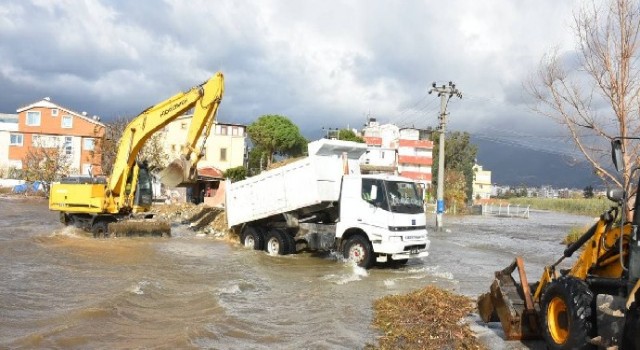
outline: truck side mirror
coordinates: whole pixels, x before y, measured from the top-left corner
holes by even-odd
[[[612,160],[616,171],[620,171],[620,166],[622,166],[623,159],[622,152],[622,144],[621,139],[617,138],[616,138],[611,141],[612,148]]]

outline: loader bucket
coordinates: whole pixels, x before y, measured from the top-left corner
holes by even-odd
[[[157,176],[160,182],[167,186],[171,188],[177,187],[181,185],[194,182],[196,179],[195,171],[191,170],[191,165],[189,161],[181,157],[182,158],[176,159],[172,162],[160,172]]]
[[[506,268],[495,273],[495,278],[490,287],[490,291],[482,295],[478,298],[477,305],[481,319],[485,322],[493,322],[499,320],[505,333],[505,337],[509,340],[516,340],[535,339],[540,338],[540,334],[538,326],[538,316],[532,301],[530,288],[524,270],[522,259],[519,256],[513,263]],[[517,283],[511,275],[517,266],[519,271],[521,283]]]

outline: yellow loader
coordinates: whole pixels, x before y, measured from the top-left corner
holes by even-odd
[[[607,190],[607,197],[615,204],[602,214],[597,222],[574,243],[567,247],[560,258],[552,264],[545,267],[540,281],[529,283],[522,258],[518,257],[511,265],[497,272],[489,292],[479,296],[477,304],[479,314],[484,322],[500,321],[507,340],[518,340],[543,338],[549,349],[589,349],[593,348],[640,349],[640,308],[637,301],[640,297],[640,247],[637,233],[640,222],[640,200],[637,192],[640,186],[636,186],[632,220],[626,220],[629,189]],[[623,155],[622,138],[615,138],[612,142],[612,153],[614,164],[617,170]],[[579,255],[570,269],[560,269],[559,264],[578,251]],[[518,269],[518,281],[512,274]],[[636,167],[631,174],[640,169]]]

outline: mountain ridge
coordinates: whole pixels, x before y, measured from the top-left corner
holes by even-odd
[[[513,144],[505,144],[472,137],[471,142],[478,147],[477,161],[484,169],[492,172],[492,183],[499,185],[537,187],[545,185],[549,185],[555,188],[584,188],[588,186],[598,187],[602,186],[602,180],[595,175],[592,167],[583,161],[571,165],[564,156],[530,149]]]

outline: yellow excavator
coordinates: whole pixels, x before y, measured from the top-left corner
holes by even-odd
[[[193,109],[193,114],[185,143],[182,147],[180,158],[173,161],[158,176],[161,182],[170,187],[191,183],[197,179],[197,164],[204,154],[204,145],[215,121],[216,114],[224,92],[224,79],[222,73],[217,72],[212,78],[188,91],[179,93],[145,110],[132,120],[126,127],[119,142],[112,172],[107,178],[83,177],[74,177],[64,178],[58,183],[51,184],[48,209],[60,212],[60,221],[66,225],[73,225],[93,233],[94,237],[107,237],[111,234],[124,235],[170,235],[170,224],[153,220],[153,214],[149,213],[152,203],[152,176],[146,161],[137,158],[146,140],[178,117]],[[202,145],[198,147],[198,141],[202,139]]]
[[[576,242],[568,246],[558,260],[544,269],[541,279],[533,284],[528,282],[522,258],[518,257],[509,267],[497,272],[488,292],[478,298],[478,310],[483,322],[500,321],[507,339],[514,340],[544,338],[548,349],[584,349],[597,348],[620,349],[640,349],[640,291],[640,242],[638,238],[638,227],[640,223],[640,182],[635,191],[635,203],[632,209],[632,219],[627,221],[627,205],[631,197],[629,188],[608,190],[607,197],[616,204],[600,216],[599,221],[579,238]],[[623,138],[614,138],[612,142],[612,157],[616,171],[623,160]],[[579,255],[569,269],[560,269],[559,265],[564,259],[569,258],[579,250]],[[519,282],[511,275],[518,269]],[[632,171],[632,179],[634,173],[640,170],[637,166]]]

